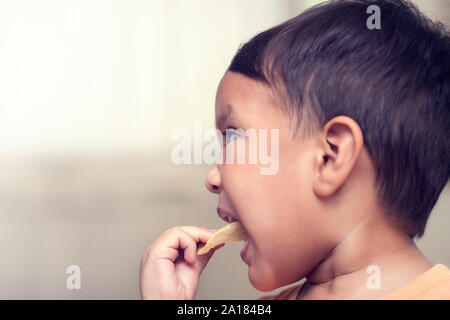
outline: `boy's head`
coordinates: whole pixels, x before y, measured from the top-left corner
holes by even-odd
[[[259,165],[216,165],[208,174],[206,182],[208,189],[219,194],[219,211],[222,218],[228,216],[242,222],[248,231],[249,243],[244,258],[249,266],[249,278],[256,288],[265,291],[299,280],[314,268],[361,221],[367,219],[386,219],[394,227],[412,236],[422,236],[429,214],[450,176],[450,149],[449,62],[450,40],[443,26],[429,21],[409,2],[396,0],[348,0],[321,4],[282,24],[259,34],[241,47],[234,58],[218,89],[216,101],[216,120],[218,129],[279,129],[279,171],[273,175],[260,175]],[[369,16],[366,12],[369,5],[378,5],[381,13],[381,29],[368,29],[366,21]],[[238,134],[228,134],[224,149],[233,148],[235,139],[248,139]]]

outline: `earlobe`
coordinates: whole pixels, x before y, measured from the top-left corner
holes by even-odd
[[[318,136],[319,148],[319,153],[316,159],[317,176],[313,185],[313,191],[319,197],[326,197],[330,196],[338,190],[344,183],[354,167],[363,146],[363,137],[362,132],[358,124],[352,119],[346,116],[339,116],[330,120],[323,128]]]
[[[316,195],[321,198],[326,197],[330,194],[331,185],[323,178],[328,176],[329,175],[324,175],[323,171],[326,169],[327,163],[328,161],[325,155],[321,154],[319,154],[318,156],[317,154],[316,164],[317,176],[314,182],[313,186],[313,190]]]

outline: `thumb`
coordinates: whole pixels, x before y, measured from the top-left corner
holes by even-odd
[[[210,259],[213,255],[216,250],[224,246],[226,244],[222,244],[214,248],[210,249],[208,253],[201,255],[197,255],[197,260],[195,263],[195,268],[198,270],[199,274],[201,273],[208,263]]]

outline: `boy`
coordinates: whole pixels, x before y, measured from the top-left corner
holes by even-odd
[[[240,255],[248,266],[249,281],[259,291],[270,291],[306,278],[302,285],[291,287],[277,296],[263,298],[278,299],[450,299],[450,271],[442,264],[432,265],[415,246],[413,238],[423,236],[427,219],[450,175],[450,76],[449,35],[441,25],[427,20],[410,2],[395,0],[347,0],[321,4],[282,24],[259,34],[240,48],[220,83],[216,99],[216,125],[225,136],[224,153],[234,150],[237,140],[248,142],[248,137],[237,129],[278,129],[279,171],[272,175],[260,175],[261,164],[217,164],[208,173],[205,184],[210,191],[219,195],[218,214],[225,222],[240,221],[247,230],[248,239]],[[141,263],[141,294],[143,299],[194,299],[199,277],[214,250],[205,255],[196,255],[197,246],[207,241],[215,231],[186,225],[169,229],[153,242],[144,254]],[[371,5],[379,6],[381,15],[381,29],[368,29],[366,9]],[[371,283],[368,271],[379,277]]]

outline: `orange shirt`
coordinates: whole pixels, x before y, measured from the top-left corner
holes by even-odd
[[[445,265],[437,264],[421,275],[409,284],[382,298],[382,299],[395,300],[450,300],[450,270]],[[276,295],[260,297],[259,300],[295,300],[299,291],[304,283],[290,287]]]

